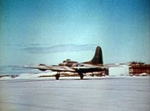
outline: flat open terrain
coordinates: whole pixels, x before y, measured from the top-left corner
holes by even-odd
[[[150,77],[85,77],[85,80],[79,80],[79,77],[71,77],[73,78],[62,77],[57,82],[54,78],[38,79],[18,79],[0,80],[0,111],[150,111]]]

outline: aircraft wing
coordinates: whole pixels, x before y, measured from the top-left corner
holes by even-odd
[[[65,72],[75,72],[75,70],[67,66],[52,66],[50,70],[55,71],[62,72],[60,71]]]
[[[73,69],[104,69],[105,67],[101,65],[97,65],[87,64],[80,64],[77,66],[73,67]]]
[[[98,65],[91,65],[84,64],[80,65],[72,68],[77,72],[80,72],[85,73],[90,72],[101,71],[105,69],[105,67]]]
[[[44,65],[40,65],[38,66],[25,66],[25,68],[38,69],[42,71],[48,70],[60,72],[75,72],[75,70],[69,67],[65,66],[48,66]]]
[[[89,65],[83,64],[81,65],[72,67],[64,66],[57,66],[59,65],[53,66],[40,65],[38,66],[24,66],[25,68],[38,69],[42,71],[48,70],[60,72],[75,72],[79,70],[81,70],[85,72],[88,71],[86,72],[92,71],[90,72],[95,71],[96,71],[104,69],[105,67],[97,65]]]
[[[93,67],[95,66],[89,67],[84,66],[80,67],[73,67],[73,69],[78,69],[78,70],[83,69],[87,70],[85,69],[94,69],[92,70],[97,69],[104,69],[104,67],[99,67],[101,66],[97,67]]]
[[[42,71],[49,70],[53,71],[57,71],[58,73],[55,75],[57,81],[59,78],[61,73],[58,72],[76,72],[79,74],[81,80],[82,79],[83,79],[84,76],[83,73],[92,72],[99,71],[103,71],[104,69],[104,67],[103,66],[95,65],[88,65],[82,64],[81,66],[81,64],[77,66],[70,67],[66,66],[61,66],[57,65],[53,66],[47,66],[43,64],[38,65],[40,66],[25,66],[25,68],[38,69]]]

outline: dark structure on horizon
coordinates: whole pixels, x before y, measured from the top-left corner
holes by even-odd
[[[148,74],[146,75],[150,75],[150,64],[146,64],[142,62],[132,62],[128,65],[130,66],[129,71],[130,75],[137,75],[137,76],[143,73]]]
[[[102,50],[100,46],[97,46],[95,55],[95,59],[94,56],[92,60],[94,63],[100,64],[103,64],[103,61]],[[98,61],[97,62],[97,60],[98,60]]]

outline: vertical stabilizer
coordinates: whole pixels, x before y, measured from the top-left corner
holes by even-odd
[[[90,62],[93,64],[103,64],[102,50],[100,46],[97,46],[94,57],[93,58]]]

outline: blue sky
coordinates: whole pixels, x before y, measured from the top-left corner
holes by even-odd
[[[0,66],[15,65],[29,65],[43,63],[49,65],[53,64],[57,64],[68,58],[79,61],[85,61],[91,59],[93,56],[97,45],[101,46],[103,51],[103,55],[104,63],[115,63],[135,61],[139,61],[143,62],[150,63],[150,4],[149,0],[1,0],[1,5],[0,28]]]

